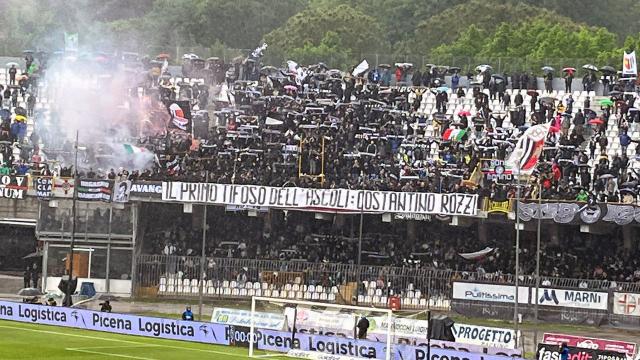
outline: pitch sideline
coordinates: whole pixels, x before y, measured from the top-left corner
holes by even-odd
[[[28,331],[56,335],[60,335],[97,340],[116,342],[140,345],[149,345],[149,344],[140,342],[118,339],[105,338],[94,336],[75,334],[57,331],[33,329],[17,326],[0,325],[0,328]],[[232,353],[212,350],[201,349],[184,347],[167,345],[155,344],[155,346],[160,347],[182,350],[194,351],[210,353],[224,355],[241,358],[248,358],[245,356]],[[112,354],[102,354],[105,355],[114,355]],[[147,359],[150,360],[156,360],[154,359]],[[161,340],[167,340],[166,338]]]

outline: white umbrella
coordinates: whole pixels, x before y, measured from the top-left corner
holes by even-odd
[[[8,62],[7,64],[6,62],[6,67],[16,66],[17,68],[19,65],[19,64],[15,62]]]
[[[484,72],[488,70],[492,70],[492,67],[489,65],[485,64],[483,65],[479,65],[474,69],[479,72]]]

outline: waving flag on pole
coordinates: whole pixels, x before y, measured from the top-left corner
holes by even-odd
[[[360,76],[369,69],[369,65],[366,59],[365,58],[359,65],[355,67],[352,73],[352,76]]]
[[[637,74],[637,69],[636,56],[635,51],[632,52],[627,54],[626,52],[624,53],[623,62],[622,74],[625,75],[631,75],[636,76]]]
[[[462,141],[464,135],[466,134],[467,130],[465,129],[459,129],[449,128],[447,129],[446,129],[442,136],[443,140],[448,141]]]
[[[550,123],[536,125],[527,129],[519,139],[513,151],[508,159],[507,158],[506,164],[510,166],[519,173],[526,174],[531,174],[538,162],[539,158],[544,146],[544,142],[550,128]]]

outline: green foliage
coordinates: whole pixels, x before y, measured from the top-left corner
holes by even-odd
[[[456,59],[467,57],[476,61],[507,57],[517,62],[523,59],[557,59],[580,58],[590,62],[619,64],[623,49],[640,49],[640,0],[322,0],[100,0],[2,0],[0,4],[0,51],[18,56],[25,48],[44,49],[54,51],[62,48],[64,31],[79,32],[81,50],[106,50],[118,49],[155,55],[160,52],[194,52],[202,56],[228,54],[230,49],[253,49],[264,39],[270,44],[264,60],[276,64],[289,57],[303,64],[324,61],[334,66],[349,67],[366,58],[373,62],[374,56],[382,62],[391,62],[395,59],[414,61],[423,58],[430,61],[462,66],[471,64],[455,63]]]
[[[516,24],[528,21],[533,18],[544,18],[550,23],[556,23],[569,26],[573,23],[570,19],[553,13],[544,9],[536,8],[519,2],[500,0],[472,0],[462,4],[452,7],[419,23],[412,39],[406,40],[412,45],[403,44],[404,49],[410,48],[422,53],[427,53],[436,46],[453,42],[472,25],[491,34],[502,23]]]
[[[574,58],[595,57],[601,52],[609,51],[616,48],[616,36],[603,28],[592,28],[582,25],[574,25],[568,26],[550,22],[541,17],[514,26],[503,22],[493,33],[488,35],[472,24],[455,42],[437,47],[433,52],[438,55],[513,57],[529,57],[538,59],[551,58]]]
[[[636,0],[565,0],[561,1],[555,0],[521,0],[524,2],[531,5],[544,8],[570,18],[575,22],[582,23],[593,26],[603,27],[620,36],[621,38],[627,35],[640,32],[640,22],[636,19],[640,18],[640,3]]]
[[[328,31],[318,45],[314,45],[310,41],[306,41],[302,47],[291,49],[288,56],[302,64],[312,64],[320,62],[324,62],[329,66],[333,68],[340,68],[345,69],[353,66],[352,55],[345,47],[341,46],[341,40],[337,33],[333,31]]]
[[[274,51],[288,57],[301,54],[301,49],[305,49],[317,51],[330,51],[336,47],[340,47],[341,56],[345,55],[352,56],[352,61],[356,62],[362,54],[384,51],[388,49],[384,36],[383,28],[371,17],[345,4],[333,7],[321,6],[310,7],[292,17],[281,27],[266,35],[265,39],[270,47],[270,51]]]

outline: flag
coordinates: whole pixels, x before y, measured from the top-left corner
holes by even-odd
[[[488,247],[485,248],[485,249],[478,251],[470,253],[459,253],[457,254],[467,260],[478,260],[483,258],[488,255],[494,251],[494,248]]]
[[[369,69],[369,65],[365,58],[359,65],[355,67],[352,73],[352,76],[359,76],[361,75]]]
[[[122,181],[115,184],[114,189],[113,198],[113,202],[121,203],[125,203],[129,201],[130,193],[132,182],[128,180],[126,181]]]
[[[98,201],[111,202],[112,194],[112,190],[114,181],[112,180],[80,179],[77,189],[77,196],[78,200],[85,201]]]
[[[189,101],[166,101],[166,105],[171,117],[170,125],[181,130],[191,133],[192,129],[192,118],[190,109],[190,105]]]
[[[536,125],[527,129],[518,140],[514,150],[506,162],[508,166],[520,173],[531,174],[536,166],[544,146],[544,142],[550,128],[550,123]]]
[[[635,51],[632,52],[627,54],[625,51],[623,58],[623,62],[622,75],[631,75],[636,76],[637,74],[637,67]]]
[[[65,51],[78,51],[78,33],[69,33],[65,32],[64,35]]]
[[[264,49],[265,50],[266,50],[268,46],[267,43],[263,43],[263,44],[259,46],[251,52],[250,57],[254,59],[257,59],[263,56]]]
[[[463,137],[466,133],[466,129],[458,129],[448,128],[443,134],[442,136],[443,140],[448,141],[461,141]]]
[[[140,147],[135,146],[130,144],[123,144],[124,149],[127,154],[135,154],[139,153],[148,152],[147,149]]]

